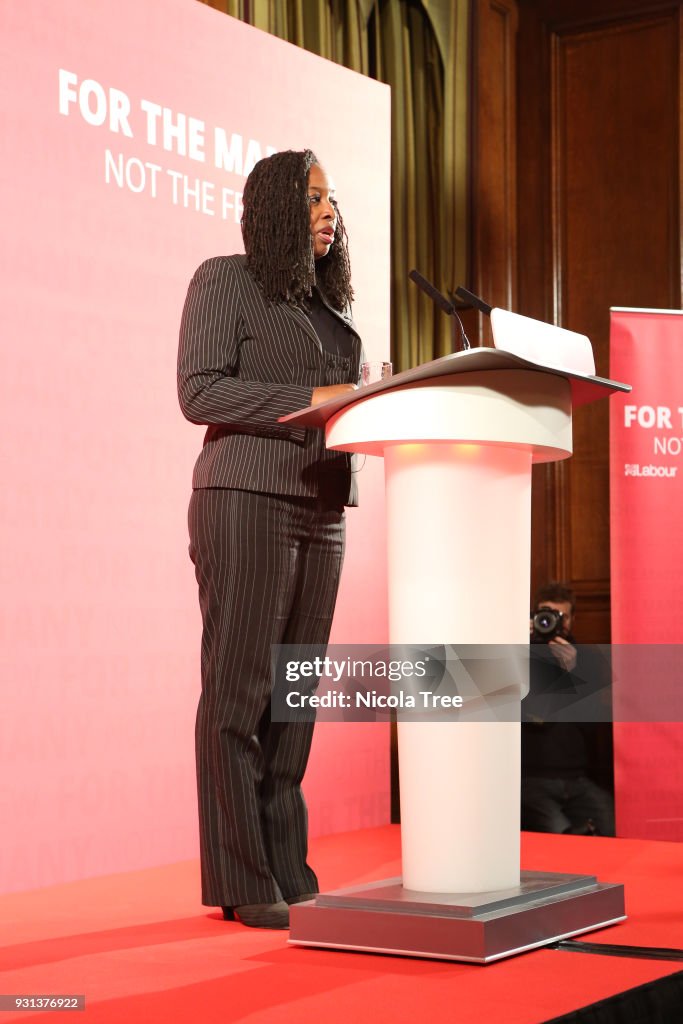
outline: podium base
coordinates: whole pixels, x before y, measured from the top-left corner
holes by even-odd
[[[507,890],[470,894],[426,893],[403,889],[400,878],[387,879],[362,886],[320,894],[312,901],[290,906],[290,944],[462,961],[484,964],[625,920],[623,884],[601,883],[594,876],[522,871],[520,886]]]

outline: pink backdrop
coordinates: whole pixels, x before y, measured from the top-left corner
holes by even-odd
[[[2,818],[0,888],[7,891],[192,857],[197,854],[193,740],[194,714],[199,688],[200,617],[187,545],[186,513],[192,468],[203,433],[183,420],[175,398],[175,364],[179,318],[191,273],[205,257],[240,250],[239,195],[251,164],[272,149],[312,147],[334,177],[351,241],[358,326],[372,358],[387,358],[389,295],[389,89],[188,0],[119,0],[113,5],[66,0],[51,6],[4,0],[0,9],[0,108],[2,112],[2,365],[2,646],[3,713],[0,719]],[[388,736],[385,726],[325,725],[318,729],[306,785],[314,834],[385,823],[389,812]],[[381,465],[370,459],[361,476],[361,510],[350,513],[348,554],[334,635],[338,641],[383,642],[386,624]]]
[[[665,646],[683,644],[683,548],[680,537],[683,507],[683,311],[613,310],[611,316],[610,377],[633,384],[633,393],[610,398],[611,460],[611,553],[614,692],[615,787],[618,836],[683,840],[683,725],[679,718],[681,678],[671,679],[677,692],[668,703],[665,697],[673,664],[679,666],[679,656],[671,658]],[[639,704],[649,721],[618,721],[631,703]]]

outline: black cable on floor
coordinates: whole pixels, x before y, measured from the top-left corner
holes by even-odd
[[[559,950],[620,957],[659,960],[683,960],[683,949],[660,947],[636,946],[586,942],[572,939],[555,942],[544,948]]]

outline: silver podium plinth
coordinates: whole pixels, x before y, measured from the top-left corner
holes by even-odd
[[[625,920],[624,889],[622,884],[601,883],[593,876],[531,872],[522,871],[519,887],[487,893],[463,894],[420,893],[403,888],[400,877],[318,895],[315,900],[290,907],[290,944],[453,960],[485,964]]]

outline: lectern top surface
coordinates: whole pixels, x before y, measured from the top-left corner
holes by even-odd
[[[405,371],[377,383],[365,386],[324,403],[297,411],[281,418],[280,422],[307,427],[323,427],[329,419],[342,409],[373,395],[397,389],[416,383],[447,376],[492,370],[532,370],[569,379],[572,390],[572,402],[574,407],[586,404],[616,392],[629,392],[632,386],[602,378],[553,368],[527,360],[507,352],[491,348],[478,348],[448,355]]]

